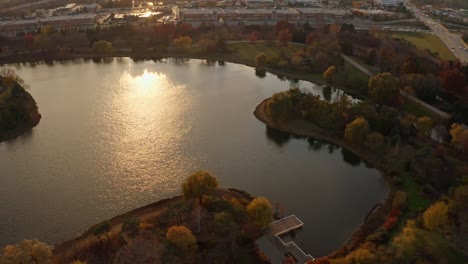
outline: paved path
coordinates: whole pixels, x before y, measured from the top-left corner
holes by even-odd
[[[402,90],[400,90],[400,94],[406,98],[412,101],[417,104],[426,108],[437,115],[443,119],[448,119],[452,116],[451,115],[447,113],[442,111],[431,105],[426,103]],[[351,64],[359,70],[365,74],[370,77],[374,76],[374,74],[361,65],[353,59],[345,55],[342,55],[343,59]]]

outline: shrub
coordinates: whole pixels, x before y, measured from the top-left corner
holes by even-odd
[[[395,226],[398,221],[398,217],[394,216],[390,216],[386,221],[383,226],[384,226],[385,229],[390,230]]]
[[[407,202],[407,196],[406,192],[401,191],[397,191],[394,196],[392,203],[392,209],[397,209],[402,210],[406,208]]]

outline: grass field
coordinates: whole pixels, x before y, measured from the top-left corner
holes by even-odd
[[[404,99],[403,104],[403,110],[408,113],[410,113],[416,116],[417,117],[423,117],[425,116],[437,120],[441,118],[440,116],[428,109],[422,105],[419,104],[406,98],[402,98]]]
[[[391,37],[404,39],[410,42],[415,45],[418,49],[425,50],[429,50],[432,52],[438,52],[440,59],[455,59],[454,55],[450,52],[449,48],[445,46],[445,45],[438,37],[431,34],[418,32],[394,32],[390,34],[393,36]]]

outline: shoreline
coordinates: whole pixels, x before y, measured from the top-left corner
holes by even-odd
[[[168,204],[183,199],[183,195],[178,195],[171,197],[162,199],[134,209],[112,217],[110,219],[104,220],[89,227],[78,236],[64,241],[59,242],[54,244],[53,254],[55,259],[67,258],[75,253],[74,250],[79,250],[86,247],[86,243],[91,239],[95,238],[94,232],[98,226],[105,222],[109,223],[111,227],[111,232],[119,229],[122,223],[126,220],[134,218],[144,219],[147,218],[154,217],[154,215],[158,215],[163,211],[167,209]],[[242,196],[247,199],[252,200],[254,197],[249,193],[245,191],[232,188],[221,188],[217,191],[224,193],[232,193],[236,195]],[[60,263],[56,261],[51,263]]]
[[[293,120],[286,123],[280,124],[273,122],[268,116],[266,109],[266,104],[271,97],[263,100],[255,109],[253,113],[257,119],[266,125],[277,130],[294,135],[310,137],[319,140],[325,141],[336,145],[345,148],[361,158],[365,162],[377,169],[381,174],[385,181],[389,189],[385,198],[382,202],[375,204],[366,216],[363,221],[350,235],[345,241],[341,247],[330,253],[327,257],[332,258],[340,257],[345,255],[359,246],[364,241],[367,236],[376,230],[383,224],[388,213],[391,207],[391,201],[393,196],[394,190],[389,173],[385,167],[377,161],[369,157],[365,152],[346,143],[344,140],[337,137],[307,121],[303,120]]]
[[[197,54],[187,54],[183,52],[163,52],[159,53],[155,52],[140,52],[138,53],[130,51],[114,51],[109,54],[100,54],[84,52],[77,52],[61,57],[54,56],[56,57],[45,58],[40,54],[34,54],[34,53],[15,55],[0,57],[0,67],[9,64],[18,64],[31,63],[46,62],[44,63],[52,62],[94,59],[105,59],[126,58],[146,60],[152,60],[165,58],[188,59],[202,60],[221,61],[248,66],[254,69],[259,69],[274,75],[296,80],[312,82],[317,84],[330,86],[341,90],[350,95],[359,99],[363,99],[363,96],[356,91],[349,89],[345,85],[335,83],[331,85],[324,80],[311,77],[305,77],[292,72],[287,72],[282,70],[274,69],[266,67],[258,68],[253,64],[242,60],[224,57],[222,53],[217,53],[209,55]],[[231,53],[225,53],[229,55]]]
[[[320,140],[332,143],[336,145],[347,149],[377,169],[382,174],[389,189],[386,197],[381,203],[377,203],[367,215],[361,225],[356,228],[342,246],[327,256],[332,257],[342,256],[357,247],[363,240],[367,236],[362,231],[369,228],[367,220],[380,213],[384,211],[393,194],[393,189],[385,169],[369,157],[363,152],[351,146],[335,136],[331,136],[329,132],[321,129],[310,124],[306,130],[296,126],[281,125],[273,123],[267,116],[265,110],[266,102],[271,98],[267,98],[260,103],[255,109],[254,113],[255,117],[266,125],[284,132],[292,134],[311,137]],[[76,60],[116,58],[126,58],[150,60],[165,58],[173,58],[202,60],[223,61],[247,66],[256,69],[255,65],[243,61],[213,56],[209,56],[182,54],[176,54],[169,52],[162,54],[157,54],[148,52],[142,53],[124,52],[105,55],[91,54],[76,54],[62,58],[53,58],[49,60],[43,58],[35,57],[12,56],[14,60],[6,61],[0,57],[0,65],[10,64],[25,63],[71,61]],[[170,202],[178,199],[182,196],[166,198],[158,201],[132,210],[119,215],[115,216],[108,220],[114,228],[116,223],[120,223],[124,219],[132,217],[140,217],[146,213],[153,212],[160,209]],[[92,235],[94,230],[101,222],[90,227],[77,237],[64,241],[55,244],[54,252],[60,252],[85,239]],[[306,78],[289,72],[268,68],[260,69],[271,74],[283,76],[287,78],[311,82],[321,85],[328,85],[325,81],[312,78]],[[356,93],[348,89],[341,85],[333,84],[334,87],[354,96],[359,97]],[[24,133],[15,136],[6,140],[12,139],[23,135]],[[305,121],[297,120],[293,122],[300,122],[303,126]],[[246,194],[246,192],[233,189],[227,189],[237,191]],[[32,128],[25,132],[32,131]]]

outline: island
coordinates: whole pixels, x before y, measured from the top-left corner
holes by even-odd
[[[26,91],[24,81],[11,70],[3,70],[0,74],[0,142],[6,140],[14,138],[26,133],[39,124],[42,115],[38,112],[38,107],[33,97]]]

